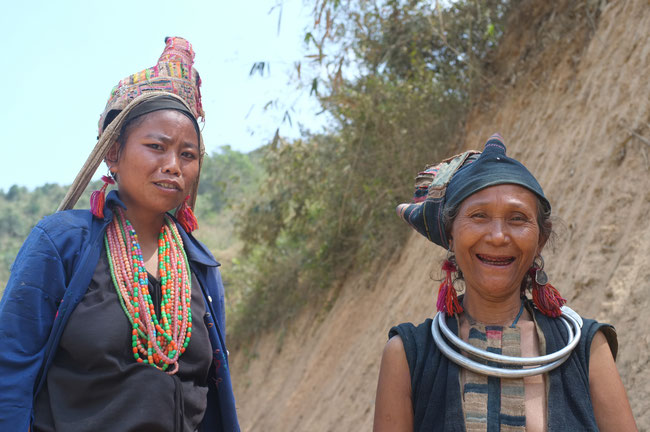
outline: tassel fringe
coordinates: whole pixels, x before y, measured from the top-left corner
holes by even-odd
[[[176,212],[176,218],[186,232],[189,233],[199,228],[198,222],[191,208],[187,203],[190,197],[189,194],[178,208]]]
[[[463,312],[463,309],[458,300],[457,294],[452,282],[452,272],[458,271],[455,264],[449,260],[445,260],[443,264],[442,269],[447,273],[439,288],[437,303],[437,310],[445,313],[448,315],[457,314]]]
[[[531,274],[532,282],[532,295],[535,306],[545,315],[551,317],[558,317],[562,315],[561,307],[567,302],[561,295],[558,290],[549,283],[542,285],[537,284],[535,280],[535,274],[536,268],[532,268],[529,273]]]
[[[91,213],[96,217],[102,219],[104,218],[105,193],[109,184],[115,184],[115,181],[111,177],[107,176],[102,176],[102,179],[104,182],[103,186],[98,190],[92,192],[90,199],[90,205]]]

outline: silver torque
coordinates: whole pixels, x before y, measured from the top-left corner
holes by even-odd
[[[462,350],[481,358],[504,364],[525,366],[534,365],[541,365],[553,362],[571,353],[580,340],[581,334],[581,329],[579,324],[572,316],[563,313],[560,319],[566,327],[569,337],[569,342],[565,347],[553,353],[536,357],[517,357],[509,356],[493,353],[477,348],[466,342],[454,334],[448,327],[445,319],[439,319],[438,325],[445,337],[449,340],[451,344]],[[569,320],[575,330],[575,335],[570,326]]]
[[[434,341],[443,354],[449,359],[455,363],[467,369],[480,374],[506,378],[519,378],[541,374],[554,369],[559,366],[567,360],[572,350],[580,339],[581,327],[580,323],[568,313],[563,313],[563,317],[569,331],[570,337],[569,345],[558,352],[565,350],[566,354],[554,361],[550,361],[546,360],[546,364],[530,368],[520,369],[513,369],[489,366],[478,362],[464,356],[453,349],[446,343],[440,331],[441,313],[436,314],[433,320],[431,328],[432,334]],[[569,320],[576,330],[575,336],[565,320]],[[494,354],[498,357],[521,360],[522,358],[498,355]],[[454,339],[460,340],[457,336],[450,332]],[[486,352],[481,351],[482,357],[485,357]],[[571,350],[566,349],[573,343]],[[550,355],[553,356],[557,355],[557,352]],[[507,363],[522,365],[521,363]],[[533,358],[526,358],[527,361]],[[543,357],[548,358],[548,356],[540,356]],[[491,357],[490,360],[496,360]]]

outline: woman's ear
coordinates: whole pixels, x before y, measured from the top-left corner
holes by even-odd
[[[105,156],[104,161],[113,177],[114,177],[117,172],[117,167],[119,159],[120,153],[120,146],[118,142],[115,142],[111,147]]]
[[[542,251],[549,238],[549,235],[544,235],[540,233],[538,244],[537,252],[538,256]]]
[[[115,180],[117,180],[117,176],[119,156],[119,143],[115,142],[111,148],[110,148],[105,157],[104,160],[107,166],[111,176]]]
[[[111,147],[107,153],[104,159],[107,164],[109,167],[109,169],[111,169],[113,165],[117,164],[119,157],[119,150],[120,146],[118,142],[115,142]]]

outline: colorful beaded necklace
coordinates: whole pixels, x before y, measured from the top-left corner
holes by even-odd
[[[122,307],[132,325],[132,351],[137,362],[151,365],[171,375],[178,371],[178,359],[188,346],[192,330],[191,297],[190,272],[182,241],[175,225],[167,215],[159,235],[158,252],[158,263],[162,295],[159,318],[156,312],[148,286],[148,278],[136,232],[120,208],[116,208],[114,219],[107,228],[105,239],[105,245],[112,279]]]

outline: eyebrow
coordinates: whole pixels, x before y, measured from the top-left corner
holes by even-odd
[[[528,206],[521,201],[515,199],[513,200],[509,200],[505,202],[505,204],[514,207],[518,209],[528,209]],[[477,207],[482,207],[491,205],[494,203],[490,200],[484,200],[478,201],[470,204],[467,208],[469,209],[473,209]]]
[[[161,142],[169,143],[172,139],[168,136],[163,134],[155,133],[150,133],[145,136],[145,138],[153,139],[163,141]],[[193,142],[185,141],[183,141],[182,145],[184,149],[185,148],[189,147],[194,148],[198,150],[199,149],[199,145]]]

